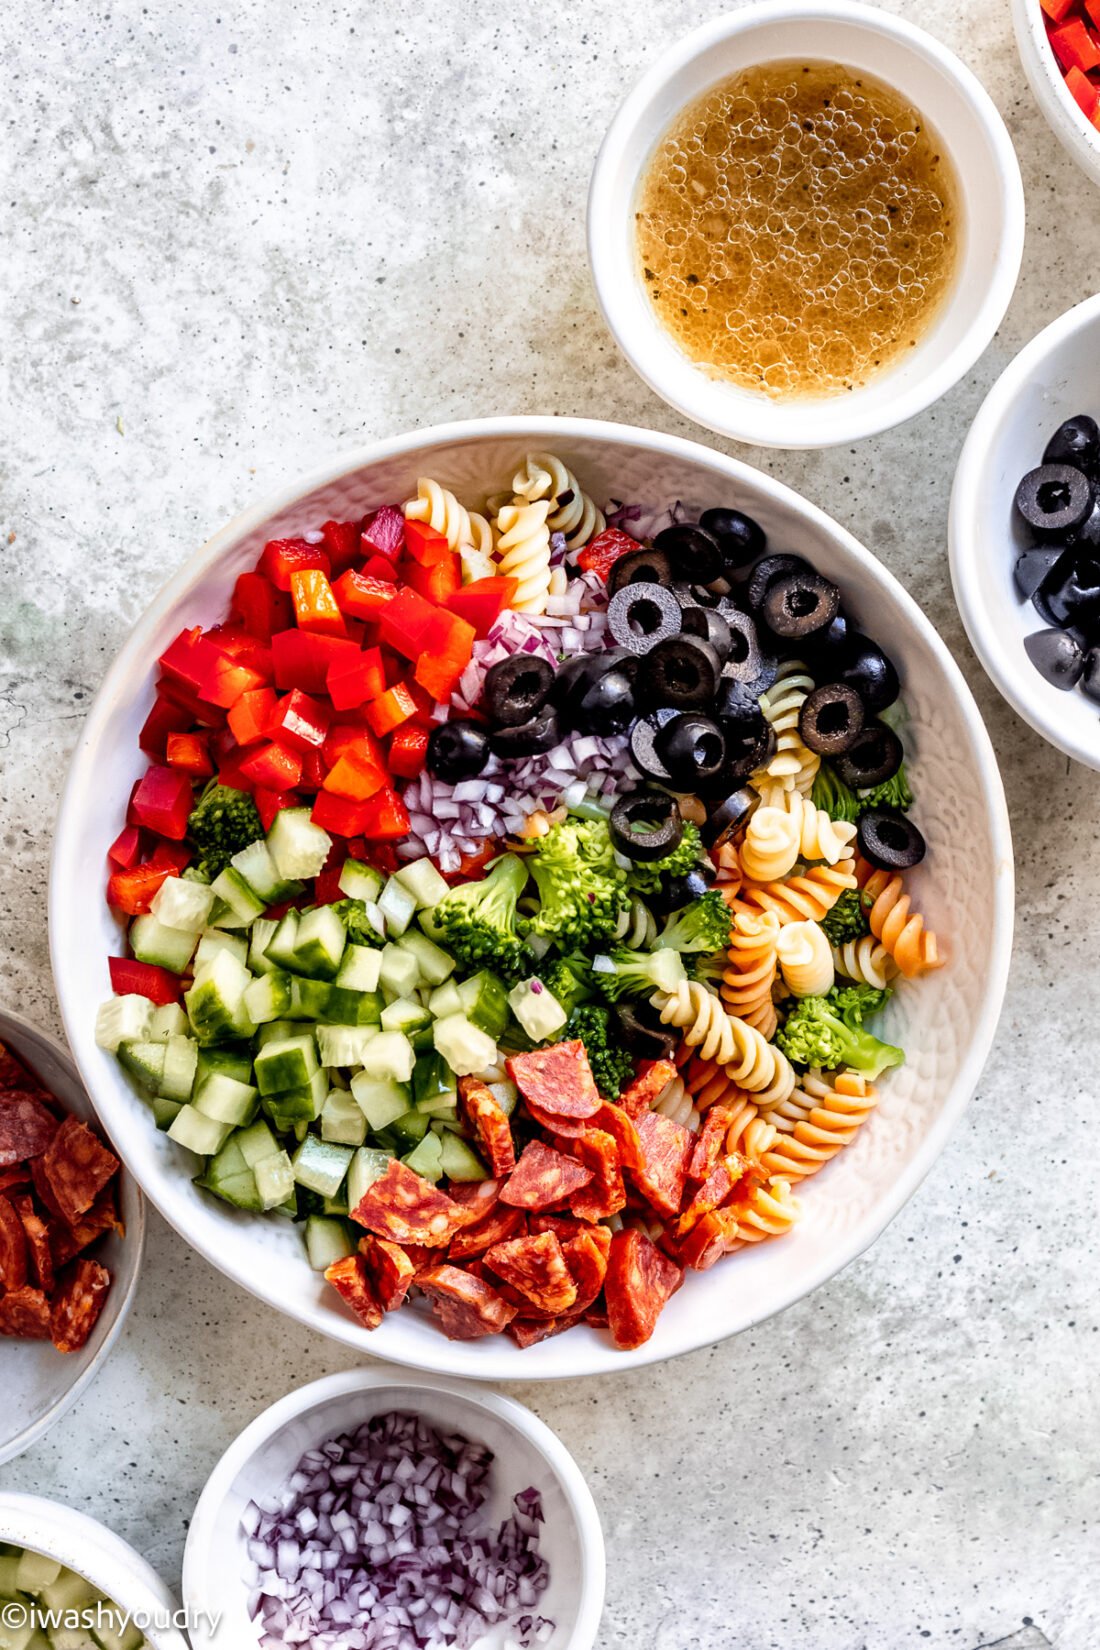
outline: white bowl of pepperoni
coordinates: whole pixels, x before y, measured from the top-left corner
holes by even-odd
[[[11,1459],[40,1438],[81,1396],[110,1354],[133,1302],[144,1248],[144,1204],[136,1184],[99,1141],[97,1118],[68,1054],[57,1041],[16,1015],[0,1010],[0,1277],[0,1368],[6,1398],[0,1430],[0,1462]]]
[[[118,1152],[167,1219],[214,1265],[279,1310],[356,1349],[414,1367],[491,1380],[592,1375],[675,1355],[739,1332],[802,1297],[862,1252],[915,1191],[975,1088],[1002,1005],[1012,932],[1012,851],[1000,779],[974,700],[938,635],[903,588],[837,523],[773,479],[705,447],[653,432],[576,419],[513,417],[419,431],[354,453],[238,517],[192,557],[148,609],[106,677],[78,744],[59,820],[51,884],[51,941],[59,999],[76,1059]],[[255,801],[260,840],[215,868],[189,819],[199,778],[214,769]],[[558,963],[572,933],[584,933],[580,1020]],[[706,958],[718,906],[732,929],[730,956]],[[624,709],[626,734],[590,731]],[[656,1057],[681,1054],[679,1076]]]

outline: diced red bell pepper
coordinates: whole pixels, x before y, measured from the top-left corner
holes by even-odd
[[[364,576],[380,580],[387,583],[396,584],[397,580],[397,564],[387,556],[375,554],[368,558],[361,570]]]
[[[273,742],[260,746],[239,762],[240,773],[252,784],[269,790],[280,791],[291,790],[300,783],[302,775],[302,763],[300,754],[278,743]]]
[[[177,874],[185,869],[193,857],[191,849],[182,842],[171,841],[161,838],[156,840],[153,846],[148,863],[158,867],[168,866]]]
[[[228,726],[238,745],[242,747],[257,743],[269,735],[270,726],[278,701],[273,689],[265,687],[244,694],[228,714]]]
[[[438,636],[440,609],[409,587],[403,585],[385,608],[379,619],[379,631],[381,640],[408,660],[415,661],[430,647],[433,636]]]
[[[166,759],[169,766],[196,778],[210,777],[214,772],[214,763],[210,754],[210,734],[186,733],[170,733],[166,741]]]
[[[416,777],[423,771],[427,756],[429,735],[426,729],[406,723],[395,730],[390,743],[387,760],[391,773],[397,777],[408,779]]]
[[[322,545],[309,543],[301,538],[268,541],[260,558],[257,570],[281,591],[291,592],[291,575],[296,571],[319,570],[327,576],[331,570],[328,554]]]
[[[268,726],[268,734],[293,749],[303,752],[323,746],[330,727],[331,717],[327,705],[299,689],[294,689],[277,703]]]
[[[370,802],[355,802],[321,789],[315,800],[311,814],[312,822],[337,836],[349,837],[362,835],[363,822],[370,817],[367,812]]]
[[[139,735],[139,747],[148,755],[162,762],[165,758],[168,734],[186,733],[193,725],[194,718],[189,710],[165,695],[158,694]]]
[[[295,571],[291,576],[291,591],[298,628],[317,635],[343,637],[346,633],[344,621],[327,575],[319,570]]]
[[[393,789],[387,787],[379,792],[363,805],[364,822],[360,830],[352,834],[361,835],[370,841],[397,841],[407,836],[410,828],[410,819],[402,799]]]
[[[418,563],[426,567],[433,565],[451,554],[450,546],[445,535],[437,531],[425,522],[414,520],[406,520],[404,530],[405,543],[408,554]]]
[[[268,681],[272,678],[273,666],[269,640],[258,639],[240,626],[215,626],[206,633],[206,638],[221,652],[229,656],[237,663],[254,671]]]
[[[338,760],[324,779],[323,790],[354,802],[364,802],[386,785],[388,777],[385,771],[371,760],[369,754],[362,750],[348,749]]]
[[[385,672],[380,648],[372,647],[357,655],[354,659],[350,656],[332,661],[327,674],[328,692],[336,711],[344,711],[353,709],[381,695],[386,689]]]
[[[265,676],[215,648],[214,659],[204,684],[199,691],[199,698],[227,710],[232,707],[243,694],[265,686]]]
[[[126,870],[117,871],[109,877],[107,887],[107,899],[110,906],[129,915],[145,914],[150,911],[153,899],[160,887],[167,878],[175,873],[172,866],[166,864],[160,865],[149,862]]]
[[[362,534],[364,554],[368,555],[375,552],[392,559],[398,555],[404,541],[406,523],[402,510],[394,505],[384,505],[364,523]]]
[[[193,627],[180,633],[160,657],[159,663],[165,676],[180,684],[196,697],[201,696],[222,657],[216,646],[207,639],[199,627]]]
[[[472,626],[458,616],[448,615],[448,631],[446,640],[439,642],[418,659],[413,678],[436,702],[445,703],[449,700],[456,684],[471,659],[475,634]]]
[[[350,716],[333,725],[325,741],[322,754],[327,768],[333,767],[342,755],[350,750],[365,753],[376,767],[385,768],[385,762],[382,748],[362,721],[354,721]],[[369,713],[365,711],[357,714],[365,716]]]
[[[582,570],[596,573],[605,583],[611,568],[621,556],[642,549],[641,543],[619,528],[606,528],[591,539],[578,555],[577,564]]]
[[[304,790],[314,792],[321,788],[328,770],[322,751],[314,747],[302,752],[302,775],[301,786]]]
[[[1042,8],[1048,17],[1056,24],[1062,22],[1075,5],[1076,0],[1041,0]]]
[[[322,525],[324,547],[330,559],[330,577],[335,577],[362,559],[361,540],[361,523],[357,521],[339,522],[330,519]]]
[[[1085,10],[1094,27],[1100,30],[1100,0],[1083,0]],[[1073,4],[1073,0],[1069,0],[1062,13],[1063,17]],[[1060,0],[1055,0],[1055,3],[1060,3]],[[1061,17],[1055,20],[1061,22]]]
[[[461,565],[458,556],[448,551],[446,556],[430,566],[423,566],[411,561],[406,564],[405,575],[408,585],[428,600],[440,606],[447,606],[451,597],[461,588]]]
[[[293,621],[293,607],[286,593],[277,589],[268,579],[255,572],[245,572],[238,577],[234,588],[233,609],[244,629],[261,642],[268,643],[275,632],[290,626]]]
[[[1064,71],[1076,68],[1083,74],[1100,67],[1100,48],[1081,18],[1074,18],[1050,32],[1049,37],[1053,49]]]
[[[366,713],[371,730],[379,737],[385,736],[417,713],[417,703],[406,684],[400,682],[366,707]]]
[[[179,977],[165,968],[128,958],[111,957],[108,959],[112,990],[119,995],[133,994],[142,996],[158,1006],[181,1001],[181,983]]]
[[[188,819],[193,807],[193,794],[191,782],[187,775],[165,766],[152,765],[141,779],[132,799],[132,809],[135,823],[160,835],[175,840],[182,840],[186,833]]]
[[[326,866],[314,880],[312,895],[312,903],[319,906],[338,902],[346,897],[340,887],[340,878],[342,874],[342,862],[332,866]]]
[[[1075,101],[1089,120],[1093,120],[1100,105],[1100,88],[1085,74],[1075,67],[1068,70],[1065,76],[1065,83]]]
[[[498,844],[488,837],[480,841],[480,846],[469,852],[463,853],[457,870],[452,873],[445,873],[446,880],[453,883],[481,879],[485,867],[499,852]]]
[[[259,786],[252,795],[265,831],[269,830],[277,814],[284,809],[299,806],[300,798],[293,792],[277,792]]]
[[[477,638],[484,639],[502,611],[510,607],[518,588],[518,581],[512,578],[498,575],[477,580],[463,586],[446,601],[447,608],[473,626]]]
[[[137,863],[141,848],[141,835],[137,826],[125,826],[108,851],[108,859],[117,869],[128,870]]]
[[[343,614],[369,621],[377,619],[397,594],[397,588],[391,579],[382,579],[366,573],[348,570],[342,574],[333,587],[333,592]]]
[[[309,693],[325,693],[328,666],[337,658],[358,655],[358,644],[342,638],[314,635],[297,628],[275,633],[272,639],[272,650],[276,687],[282,690],[299,688]]]
[[[210,728],[222,727],[225,722],[225,710],[201,700],[196,692],[180,682],[169,677],[162,677],[156,688],[158,698],[164,698],[181,710],[186,712],[190,720],[187,728],[175,731],[186,731],[195,724]]]

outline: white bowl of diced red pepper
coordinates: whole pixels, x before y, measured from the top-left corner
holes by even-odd
[[[1093,180],[1100,183],[1100,0],[1012,0],[1012,11],[1019,53],[1031,88],[1053,132]]]

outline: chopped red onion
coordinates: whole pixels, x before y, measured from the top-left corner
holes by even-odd
[[[376,511],[363,531],[362,537],[366,545],[383,555],[392,556],[401,548],[404,536],[404,513],[398,506],[387,504]]]

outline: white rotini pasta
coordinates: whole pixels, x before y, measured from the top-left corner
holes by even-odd
[[[872,934],[859,940],[847,942],[833,949],[836,970],[846,978],[881,990],[885,988],[898,972],[897,965],[888,951]]]
[[[472,549],[483,555],[491,554],[493,547],[492,529],[485,517],[467,510],[452,493],[430,478],[418,478],[416,497],[406,502],[403,507],[405,518],[424,522],[445,536],[452,550]]]
[[[808,862],[824,861],[830,865],[852,859],[854,851],[851,845],[857,833],[857,826],[846,821],[834,821],[830,815],[797,790],[782,792],[772,785],[764,793],[763,804],[753,816],[746,833],[746,842],[753,823],[762,812],[783,808],[794,834],[796,857]],[[772,879],[752,876],[752,880],[763,881]],[[747,870],[742,850],[742,866]]]
[[[555,455],[543,452],[528,455],[525,465],[513,478],[513,489],[517,499],[529,503],[544,499],[550,501],[551,507],[547,522],[550,531],[564,533],[569,550],[579,549],[606,526],[604,515],[580,486],[575,476]]]
[[[782,806],[763,805],[757,808],[749,820],[740,849],[740,865],[744,876],[755,883],[781,880],[789,874],[799,857],[800,829],[799,820]]]
[[[656,920],[643,901],[635,896],[631,898],[628,906],[619,917],[614,935],[616,942],[632,950],[651,950],[657,937],[658,927]]]
[[[739,911],[733,914],[727,963],[720,988],[721,997],[727,1008],[769,1038],[775,1034],[777,1018],[772,996],[777,967],[777,944],[781,929],[779,918],[772,912]]]
[[[544,613],[551,583],[550,536],[546,523],[549,507],[545,500],[529,504],[503,504],[496,518],[498,571],[503,575],[517,579],[518,585],[512,604],[514,610],[535,614]]]
[[[777,941],[777,956],[783,979],[789,990],[797,997],[822,995],[832,988],[835,976],[833,953],[827,935],[816,921],[807,920],[785,925],[780,931]]]
[[[816,684],[800,661],[788,661],[780,666],[775,682],[760,699],[761,710],[776,735],[777,747],[769,761],[752,776],[752,782],[759,790],[770,784],[780,784],[785,790],[809,791],[820,766],[820,758],[803,744],[799,731],[799,719],[803,703]]]
[[[694,1131],[699,1128],[699,1114],[695,1107],[692,1096],[686,1086],[683,1077],[678,1075],[669,1081],[653,1103],[652,1110]]]
[[[658,992],[651,998],[652,1005],[659,1011],[662,1023],[679,1027],[688,1046],[696,1048],[703,1059],[717,1061],[741,1087],[756,1095],[758,1104],[768,1106],[786,1097],[794,1086],[794,1072],[784,1054],[758,1031],[739,1018],[728,1014],[719,999],[697,981],[683,981],[674,993]]]

